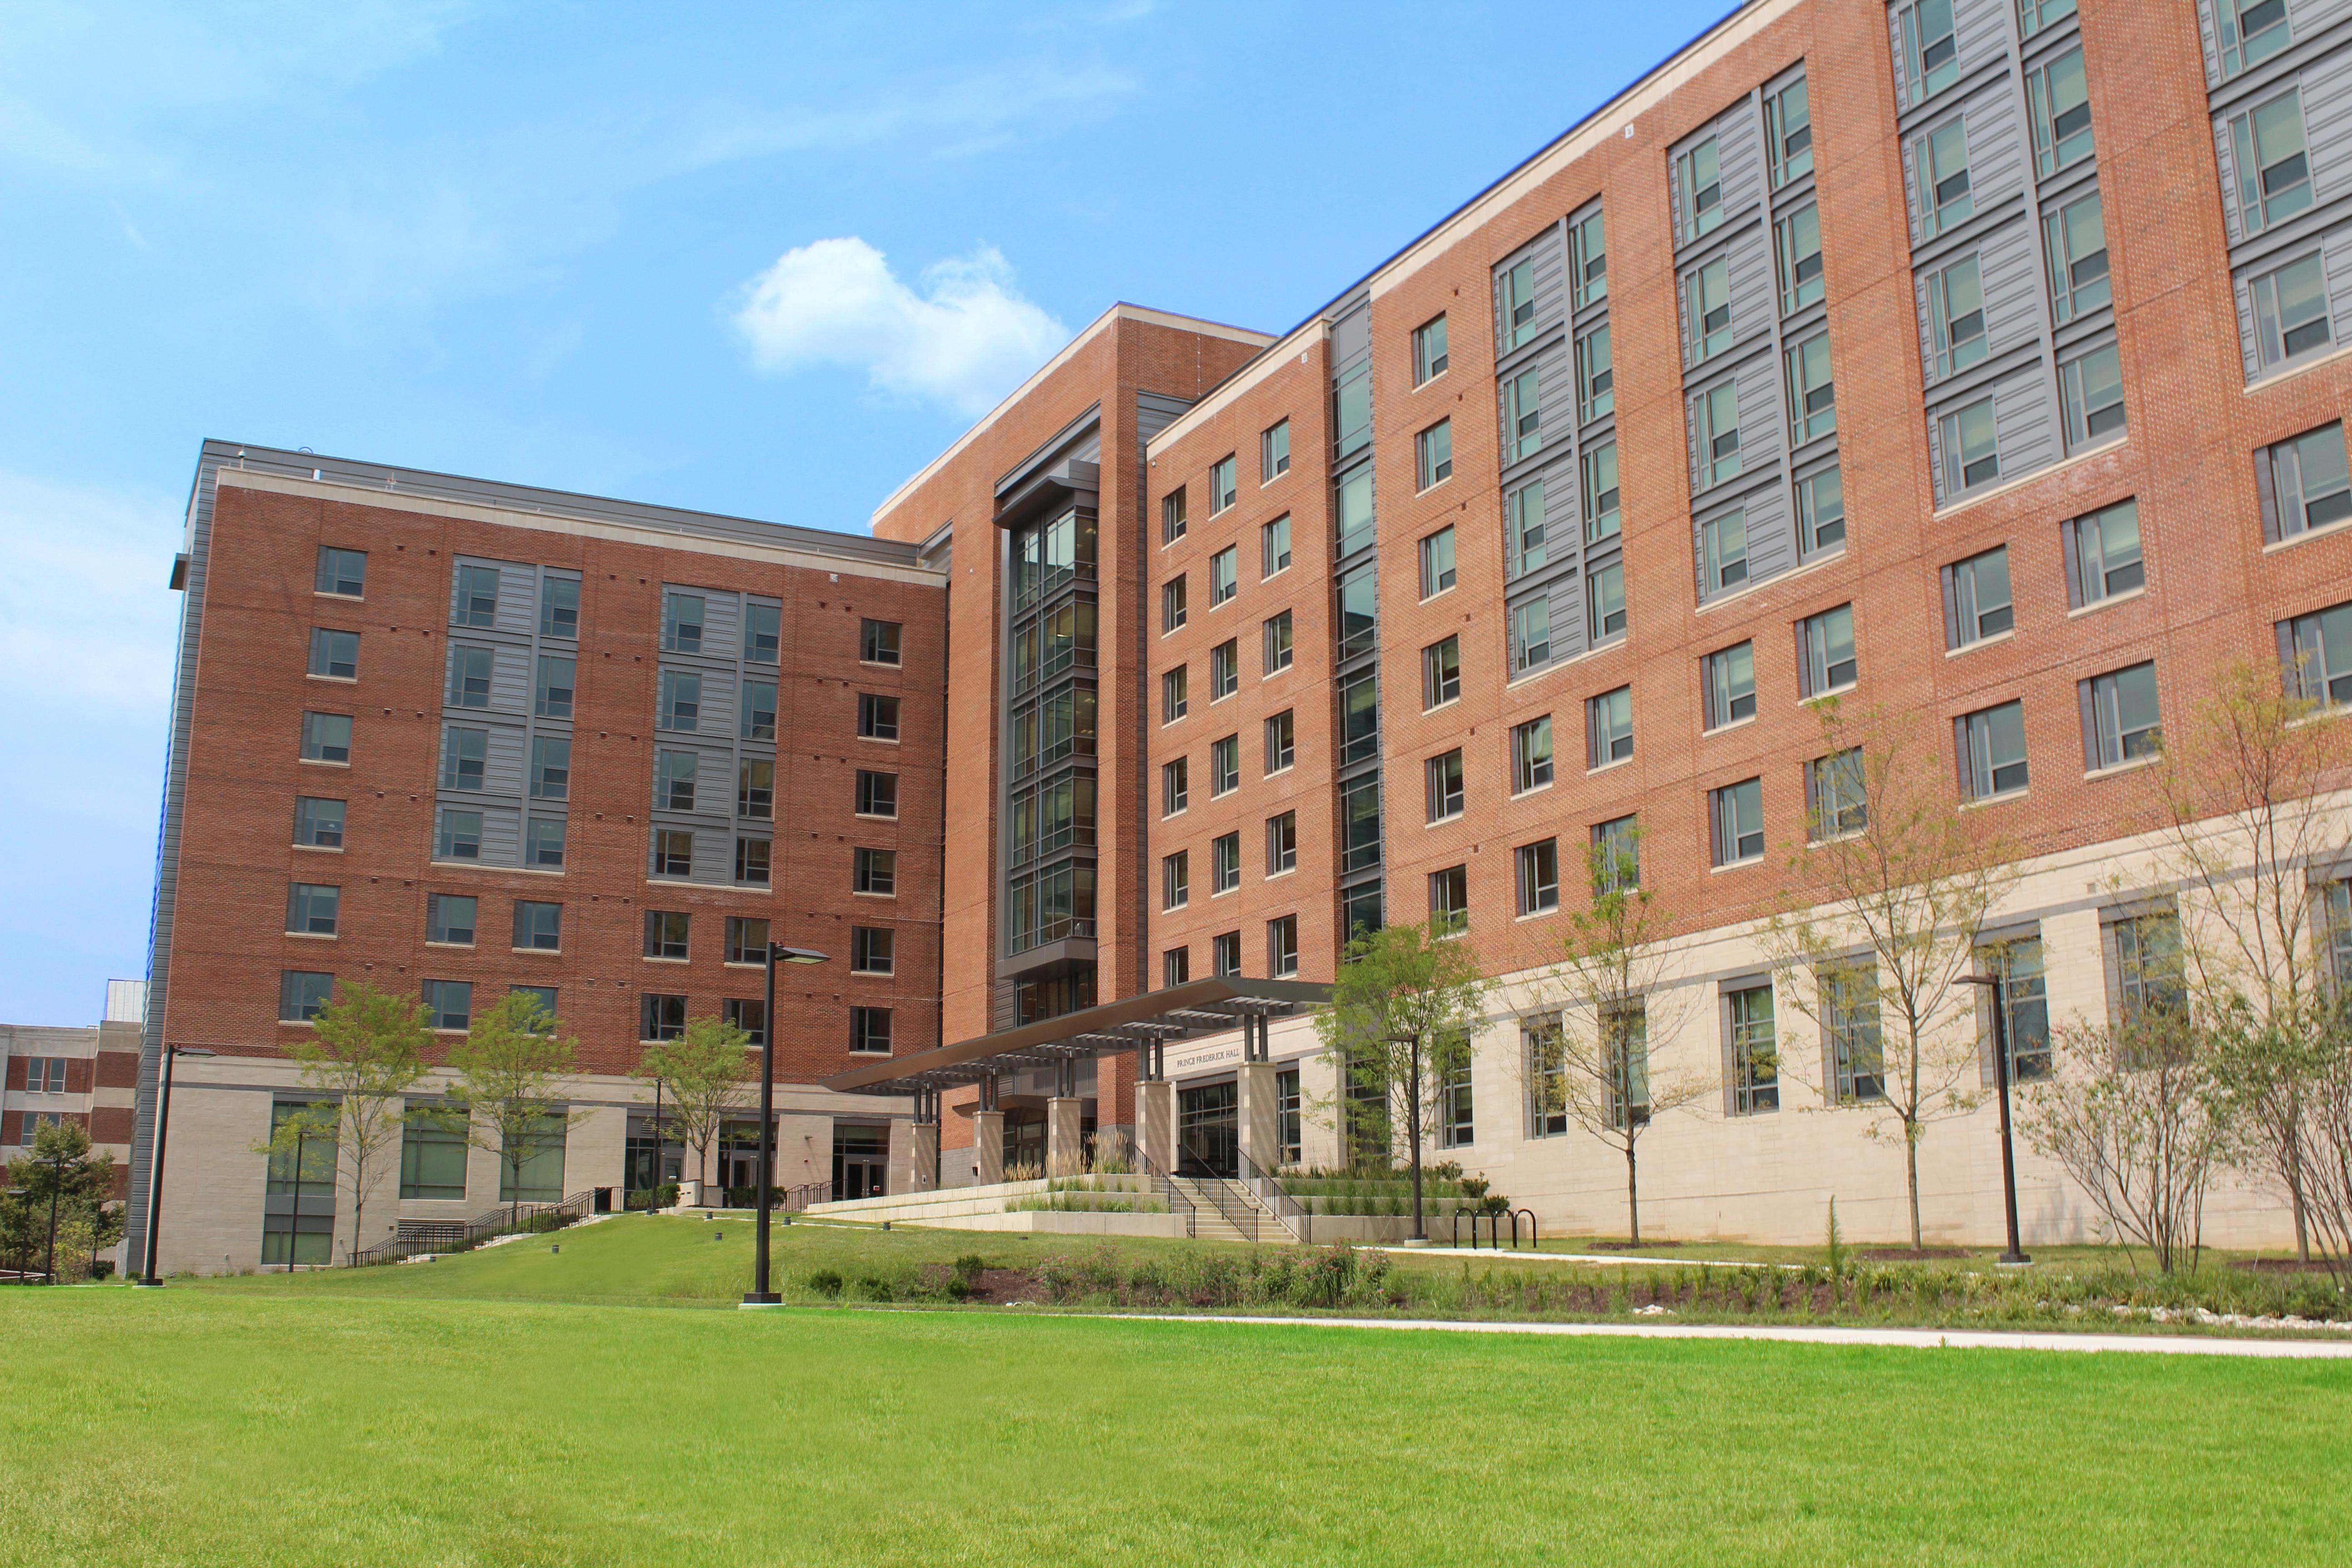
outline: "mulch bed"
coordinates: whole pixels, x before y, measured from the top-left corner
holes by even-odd
[[[1592,1249],[1601,1251],[1644,1252],[1655,1249],[1668,1249],[1683,1245],[1675,1241],[1632,1241],[1604,1240],[1591,1243]]]
[[[1969,1249],[1953,1247],[1918,1248],[1884,1248],[1863,1250],[1856,1255],[1863,1259],[1875,1261],[1906,1260],[1913,1261],[1940,1258],[1965,1258],[1972,1255]]]
[[[2302,1273],[2326,1274],[2333,1271],[2333,1265],[2317,1259],[2304,1263],[2293,1258],[2242,1259],[2234,1267],[2256,1272],[2287,1274]]]

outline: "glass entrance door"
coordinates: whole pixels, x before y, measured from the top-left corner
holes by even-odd
[[[834,1131],[834,1196],[836,1201],[886,1195],[888,1156],[888,1130],[884,1127],[836,1124]]]
[[[1232,1178],[1239,1175],[1237,1085],[1231,1081],[1178,1089],[1179,1174],[1199,1177]]]

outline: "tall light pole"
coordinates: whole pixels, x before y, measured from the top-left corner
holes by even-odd
[[[1408,1123],[1410,1152],[1414,1206],[1414,1239],[1422,1241],[1427,1240],[1423,1209],[1422,1165],[1421,1084],[1420,1035],[1416,1031],[1410,1034],[1388,1037],[1391,1044],[1407,1044],[1410,1052]]]
[[[771,943],[766,947],[765,994],[761,1051],[761,1132],[757,1191],[758,1214],[755,1223],[755,1275],[753,1289],[742,1299],[741,1307],[751,1308],[780,1305],[781,1297],[772,1290],[770,1271],[773,1142],[773,1060],[776,1028],[775,973],[777,963],[815,964],[830,962],[827,954],[812,950],[780,946]]]
[[[2005,982],[2000,974],[1985,975],[1971,973],[1960,977],[1964,983],[1989,987],[1991,994],[1993,1046],[1994,1049],[2006,1224],[2007,1248],[1998,1261],[2010,1265],[2023,1265],[2032,1261],[2021,1246],[2013,1159],[2010,1070],[2010,1048],[2007,1031]]]
[[[147,1288],[160,1288],[163,1283],[156,1272],[156,1250],[160,1226],[160,1207],[163,1191],[163,1167],[173,1059],[179,1055],[205,1059],[217,1054],[210,1048],[198,1047],[177,1047],[165,1043],[159,1091],[156,1124],[151,1150],[151,1177],[142,1276],[135,1284]]]

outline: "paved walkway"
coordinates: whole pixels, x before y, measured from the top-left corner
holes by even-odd
[[[2263,1358],[2352,1360],[2352,1344],[2306,1340],[2230,1338],[2180,1334],[2118,1334],[1916,1329],[1635,1323],[1516,1323],[1423,1320],[1304,1318],[1228,1315],[1116,1314],[1135,1321],[1223,1323],[1563,1336],[1698,1340],[1753,1340],[1825,1344],[1897,1346],[1922,1349],[1984,1349],[2102,1352]]]

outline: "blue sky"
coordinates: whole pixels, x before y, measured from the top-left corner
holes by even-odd
[[[176,598],[164,586],[198,443],[206,435],[856,531],[886,493],[1100,310],[1120,300],[1281,331],[1715,19],[1728,0],[1539,5],[1095,4],[823,6],[391,3],[112,5],[0,1],[0,1020],[81,1024],[97,1016],[105,977],[142,974]]]

